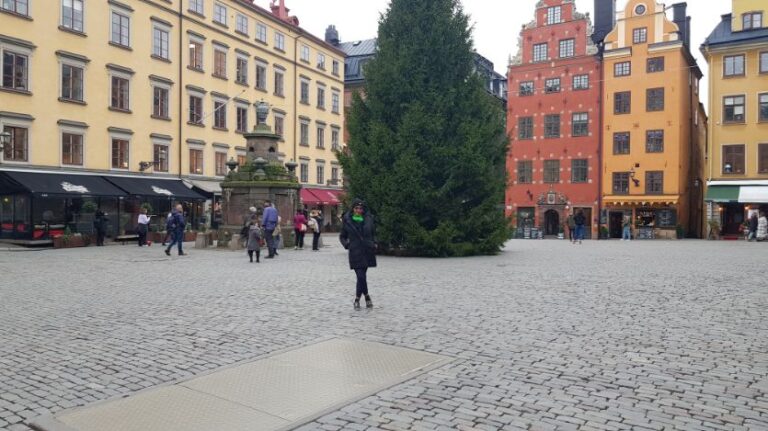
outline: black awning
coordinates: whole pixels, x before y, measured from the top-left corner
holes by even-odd
[[[11,186],[15,183],[25,191],[39,195],[44,194],[73,196],[110,196],[119,197],[127,194],[99,176],[91,175],[64,174],[35,172],[3,171],[2,175],[6,179],[0,182],[0,194],[4,191],[6,183]]]
[[[104,176],[106,180],[123,190],[130,195],[149,197],[161,197],[194,200],[205,200],[205,197],[187,187],[180,179],[146,178],[109,176]]]

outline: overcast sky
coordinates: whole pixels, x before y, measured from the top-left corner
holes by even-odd
[[[536,0],[461,0],[465,10],[469,15],[474,26],[474,39],[476,51],[494,62],[496,71],[505,74],[509,56],[517,52],[517,39],[522,25],[533,20]],[[322,38],[328,24],[335,24],[343,41],[352,41],[376,37],[379,15],[386,10],[389,0],[286,0],[286,4],[299,19],[303,28]],[[706,63],[697,49],[720,20],[720,15],[730,12],[731,0],[688,0],[688,13],[692,18],[692,50],[696,57],[703,72],[707,75]],[[592,14],[594,0],[576,0],[577,10]],[[271,0],[255,0],[260,6],[268,7]],[[628,0],[618,0],[617,6],[621,11]],[[667,1],[667,6],[671,5],[673,1]],[[702,85],[702,89],[706,90],[706,85]]]

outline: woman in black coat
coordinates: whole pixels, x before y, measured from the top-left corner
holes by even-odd
[[[341,243],[349,252],[349,258],[350,268],[354,270],[357,276],[356,293],[354,304],[355,309],[360,309],[360,297],[364,295],[367,308],[372,308],[373,304],[369,295],[366,276],[368,268],[377,267],[376,258],[375,228],[373,216],[368,213],[363,200],[355,199],[352,205],[352,211],[344,214],[340,238]]]

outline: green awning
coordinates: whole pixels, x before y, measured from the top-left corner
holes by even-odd
[[[710,186],[707,191],[705,201],[712,202],[738,202],[739,200],[740,186]]]

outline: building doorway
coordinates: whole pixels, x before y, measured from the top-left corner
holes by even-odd
[[[610,238],[620,239],[622,236],[623,230],[624,212],[609,212],[609,234]]]
[[[545,212],[545,219],[544,234],[549,236],[550,235],[559,235],[560,231],[559,213],[555,210],[549,210]]]
[[[724,209],[722,230],[721,235],[741,235],[740,229],[742,224],[745,222],[745,208],[744,204],[726,204]]]

